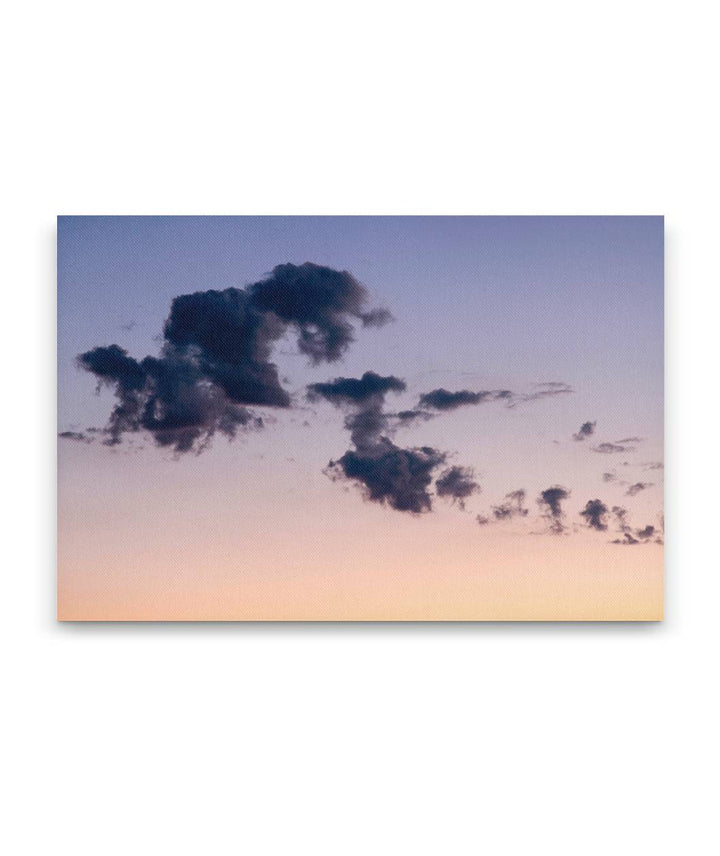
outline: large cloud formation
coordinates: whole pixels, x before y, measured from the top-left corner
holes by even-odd
[[[387,392],[402,392],[405,388],[404,381],[393,376],[383,377],[367,371],[361,378],[338,378],[327,383],[316,383],[307,387],[310,400],[322,398],[347,411],[345,426],[349,430],[354,447],[336,461],[330,461],[326,472],[333,478],[348,478],[361,484],[368,500],[388,505],[395,510],[418,514],[432,510],[432,499],[429,490],[435,472],[446,460],[447,454],[428,446],[416,448],[399,448],[386,434],[390,427],[390,415],[383,411]],[[452,496],[454,490],[459,501],[463,501],[469,475],[463,471],[459,480],[454,476],[448,477],[443,496]]]
[[[291,328],[296,335],[299,349],[314,364],[339,360],[354,339],[355,321],[364,326],[377,326],[391,319],[386,309],[367,309],[368,291],[349,273],[307,262],[301,265],[281,264],[267,278],[242,289],[211,290],[175,297],[166,323],[160,356],[136,360],[116,344],[90,350],[78,356],[80,366],[96,375],[99,383],[111,386],[118,401],[110,417],[108,444],[120,443],[123,433],[146,429],[160,446],[172,446],[178,453],[203,446],[217,430],[231,438],[240,427],[260,426],[263,422],[246,408],[252,406],[286,408],[292,401],[280,382],[277,366],[271,361],[273,345]]]

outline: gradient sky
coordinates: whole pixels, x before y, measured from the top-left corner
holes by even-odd
[[[60,217],[58,222],[59,432],[105,426],[114,402],[113,393],[76,365],[77,355],[99,345],[118,344],[136,358],[157,354],[172,299],[178,295],[258,282],[279,263],[308,261],[351,272],[397,320],[385,327],[361,329],[341,361],[310,366],[290,336],[280,342],[272,355],[297,406],[285,411],[259,410],[269,423],[230,442],[218,435],[201,455],[176,455],[139,433],[118,446],[59,440],[59,617],[69,619],[656,619],[663,616],[663,545],[615,545],[615,525],[603,533],[588,529],[579,513],[589,498],[627,507],[633,527],[658,526],[663,504],[662,470],[646,467],[663,460],[663,220],[659,217]],[[546,381],[566,382],[575,392],[507,407],[498,402],[466,407],[398,432],[394,442],[402,446],[432,446],[452,453],[451,463],[474,468],[483,492],[469,498],[465,510],[436,497],[431,513],[416,516],[366,501],[354,483],[333,481],[322,471],[351,446],[341,412],[326,402],[307,403],[305,385],[369,371],[405,378],[407,392],[387,397],[389,409],[414,407],[419,395],[432,389],[506,389],[530,394]],[[535,500],[540,491],[556,483],[569,488],[565,535],[550,535]],[[528,517],[480,527],[475,520],[519,487],[527,490]],[[592,446],[638,436],[633,452],[601,454]],[[578,443],[571,436],[586,420],[598,422],[593,437]],[[626,496],[627,485],[640,481],[654,484],[633,497]],[[616,473],[616,481],[604,483],[602,473]]]

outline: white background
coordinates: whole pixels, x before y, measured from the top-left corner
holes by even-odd
[[[717,634],[720,605],[717,535],[718,206],[717,27],[711,3],[608,2],[398,3],[65,2],[11,4],[3,14],[2,255],[3,440],[2,715],[2,850],[9,854],[468,854],[701,854],[718,852],[718,745]],[[665,213],[667,220],[667,621],[656,625],[207,626],[59,626],[54,623],[55,338],[54,217],[59,213]]]

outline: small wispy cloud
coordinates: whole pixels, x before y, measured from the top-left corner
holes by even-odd
[[[524,507],[524,502],[526,497],[526,493],[524,489],[518,489],[507,494],[501,504],[492,507],[492,512],[495,520],[499,521],[511,519],[517,517],[524,517],[528,515],[528,509]]]
[[[593,422],[587,421],[582,424],[577,432],[572,435],[572,439],[577,442],[581,442],[594,434],[596,425],[597,424],[594,420]]]
[[[513,407],[520,403],[544,399],[573,393],[574,389],[568,383],[557,381],[553,381],[534,385],[534,390],[528,393],[517,394],[507,406]]]
[[[87,436],[84,432],[70,431],[63,431],[57,435],[61,439],[69,440],[78,442],[91,443],[93,442],[93,438]]]
[[[388,414],[389,418],[394,418],[400,426],[409,426],[418,423],[428,421],[435,418],[435,414],[422,410],[411,409],[392,414]]]
[[[636,482],[628,487],[626,494],[628,496],[634,496],[643,491],[651,487],[653,487],[653,483],[640,482]]]
[[[492,401],[510,399],[514,394],[507,390],[496,390],[474,391],[467,390],[451,391],[444,388],[438,388],[419,396],[418,409],[432,409],[440,411],[451,411],[463,406],[474,405]]]
[[[561,382],[553,382],[545,384],[536,384],[532,391],[528,393],[519,393],[504,389],[472,391],[467,389],[451,391],[441,387],[421,395],[418,402],[417,408],[423,410],[452,411],[464,406],[473,406],[496,401],[502,401],[509,407],[514,407],[520,403],[571,393],[575,391],[568,384]]]
[[[629,447],[619,443],[604,442],[590,448],[593,450],[591,451],[603,454],[609,454],[635,451],[634,447]]]

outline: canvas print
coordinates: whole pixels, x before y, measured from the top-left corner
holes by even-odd
[[[663,218],[657,217],[163,217],[62,216],[58,221],[58,618],[77,621],[514,621],[655,621],[663,617],[664,560],[663,465]]]

